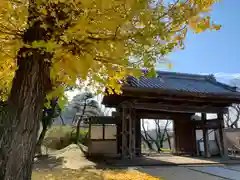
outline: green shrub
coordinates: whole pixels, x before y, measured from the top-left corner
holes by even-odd
[[[76,128],[69,125],[62,125],[58,126],[52,126],[47,132],[43,142],[43,145],[51,149],[56,149],[58,150],[64,148],[69,145],[74,143],[76,141],[74,141],[76,137]],[[86,145],[87,141],[87,135],[88,131],[86,130],[82,130],[81,128],[80,133],[79,143]]]
[[[87,144],[87,140],[88,130],[82,130],[81,128],[80,132],[79,143],[84,144],[82,145],[86,145]],[[71,138],[71,142],[74,143],[76,138],[76,128],[74,128],[73,132],[72,130]]]

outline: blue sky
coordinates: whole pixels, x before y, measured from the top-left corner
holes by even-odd
[[[168,58],[174,66],[170,71],[178,72],[203,74],[214,74],[218,80],[228,84],[231,79],[240,79],[240,54],[239,56],[240,48],[240,21],[239,23],[240,15],[240,0],[224,0],[214,6],[211,15],[215,22],[222,25],[222,29],[219,31],[209,31],[199,34],[195,34],[189,33],[186,40],[186,48],[183,50],[179,50],[170,54]],[[75,91],[68,94],[70,99],[79,92]],[[155,127],[150,121],[149,128],[151,129]],[[164,66],[162,70],[167,70]]]
[[[232,79],[240,79],[240,54],[239,56],[240,48],[240,21],[239,23],[240,15],[240,0],[223,0],[219,3],[215,4],[211,13],[212,18],[215,23],[223,25],[220,31],[207,31],[200,34],[195,34],[189,33],[186,40],[186,48],[183,50],[179,50],[174,52],[170,54],[168,58],[174,66],[170,71],[189,73],[196,73],[213,74],[221,81],[227,83]],[[165,70],[169,70],[164,67],[162,68]]]
[[[222,29],[218,32],[214,31],[208,31],[198,34],[189,33],[185,43],[186,47],[184,50],[178,50],[170,54],[168,58],[172,63],[173,65],[172,71],[191,73],[199,73],[216,74],[217,76],[225,78],[225,76],[238,76],[240,72],[240,60],[239,56],[240,48],[240,25],[239,21],[240,15],[240,0],[222,0],[222,2],[216,4],[213,8],[211,15],[214,21],[215,22],[222,25]]]

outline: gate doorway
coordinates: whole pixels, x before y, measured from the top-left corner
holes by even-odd
[[[141,119],[141,151],[143,155],[150,155],[150,156],[154,154],[168,154],[172,153],[172,149],[174,141],[173,135],[174,135],[173,125],[173,121],[172,120],[158,119]]]

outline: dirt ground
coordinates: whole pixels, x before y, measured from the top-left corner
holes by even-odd
[[[36,158],[33,171],[33,180],[58,180],[62,179],[77,180],[103,180],[102,174],[106,172],[101,169],[95,167],[98,165],[88,160],[85,156],[85,147],[72,144],[66,148],[56,151],[50,151],[48,156],[44,156],[40,158]],[[145,180],[144,176],[148,180],[155,180],[159,179],[172,180],[210,180],[221,180],[225,179],[204,173],[192,170],[191,168],[182,166],[162,166],[160,167],[136,167],[125,169],[124,171],[115,169],[113,174],[107,176],[111,177],[110,180],[119,180],[119,178],[125,180],[140,180],[138,179]],[[128,178],[127,178],[126,174],[130,174]]]
[[[33,170],[32,180],[66,180],[64,179],[73,180],[133,180],[137,179],[146,180],[162,180],[158,177],[153,177],[143,172],[135,170],[123,169],[102,169],[98,168],[96,164],[88,160],[85,156],[84,150],[85,146],[79,147],[78,145],[72,144],[65,148],[57,151],[50,151],[48,155],[43,156],[39,158],[35,158],[35,162]]]

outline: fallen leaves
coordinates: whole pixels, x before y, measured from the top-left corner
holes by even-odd
[[[86,169],[77,170],[63,169],[58,169],[60,170],[56,170],[48,171],[50,170],[40,171],[34,171],[33,173],[32,180],[63,180],[67,179],[70,180],[162,180],[159,178],[153,177],[145,173],[140,172],[136,170],[132,171],[122,170],[106,170]]]
[[[159,180],[161,179],[148,175],[148,174],[137,171],[122,171],[118,172],[112,171],[108,171],[110,172],[105,172],[103,173],[103,177],[107,180]]]

